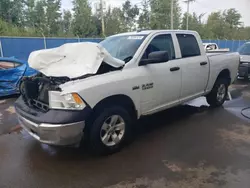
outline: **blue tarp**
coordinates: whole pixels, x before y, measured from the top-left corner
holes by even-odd
[[[0,58],[0,97],[10,95],[19,93],[19,85],[20,81],[23,76],[29,76],[37,73],[37,71],[29,67],[27,62],[12,57],[10,58]]]

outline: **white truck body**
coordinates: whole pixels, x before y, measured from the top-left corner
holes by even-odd
[[[125,95],[131,98],[135,105],[138,113],[138,118],[143,115],[147,115],[152,114],[182,103],[200,96],[203,96],[210,92],[220,72],[226,69],[230,71],[231,82],[236,78],[238,65],[239,65],[239,57],[238,53],[218,54],[206,54],[203,48],[200,37],[197,32],[189,31],[177,31],[145,31],[138,33],[127,33],[122,35],[147,34],[148,35],[136,53],[131,61],[127,63],[121,71],[117,71],[80,80],[64,83],[61,87],[64,94],[73,92],[77,92],[82,96],[92,108],[100,101],[112,95]],[[153,64],[145,66],[139,66],[139,62],[145,50],[152,39],[156,36],[163,34],[171,34],[173,39],[176,56],[176,59],[168,61],[167,63],[159,64]],[[183,58],[181,54],[179,44],[175,35],[177,33],[181,33],[194,35],[199,44],[201,55],[195,57]],[[131,89],[136,86],[140,86],[148,83],[153,83],[154,85],[152,89],[135,91]],[[180,67],[180,71],[172,72],[169,69],[173,67]],[[203,62],[207,62],[208,64],[204,66],[199,65]]]
[[[96,75],[94,71],[91,76],[66,81],[58,86],[56,91],[50,87],[47,92],[49,97],[48,109],[43,112],[39,112],[30,105],[26,105],[22,98],[18,99],[16,106],[16,110],[21,124],[29,133],[41,142],[56,145],[65,145],[78,143],[80,141],[82,132],[89,135],[96,148],[114,149],[115,146],[119,147],[123,140],[124,130],[128,130],[129,119],[124,111],[128,111],[138,119],[142,116],[153,114],[188,101],[201,96],[207,96],[210,104],[221,105],[225,101],[227,88],[236,78],[240,59],[238,53],[206,54],[200,37],[198,33],[194,31],[168,30],[153,30],[119,34],[108,38],[99,44],[114,57],[126,63],[120,69]],[[127,41],[129,45],[131,41],[140,44],[134,49],[135,51],[127,61],[122,57],[115,57],[118,52],[123,55],[124,50],[123,46]],[[90,110],[90,119],[93,124],[89,125],[86,132],[81,122],[88,123],[88,116],[85,116],[86,109]],[[106,134],[100,137],[98,128],[107,126],[107,123],[109,128]],[[121,39],[126,40],[119,45],[115,45],[111,47],[106,45],[104,41],[109,41],[113,44]],[[100,119],[108,117],[108,113],[112,119],[111,123],[104,122],[100,126]],[[119,128],[112,128],[113,116],[116,121],[120,118]],[[62,66],[60,71],[66,71],[60,76],[72,75],[69,69],[64,69]],[[43,136],[45,130],[51,129],[50,135]],[[161,61],[158,59],[149,59],[153,57],[161,57],[167,60]],[[36,107],[43,106],[44,100],[41,100]],[[116,112],[112,106],[122,106],[123,110],[118,107]],[[123,128],[121,132],[116,134],[114,131]],[[154,53],[157,45],[157,48],[160,53]],[[38,96],[38,99],[29,101],[36,101],[40,100]],[[125,48],[129,52],[131,48]],[[47,69],[51,69],[49,63]],[[112,137],[113,141],[107,140]],[[51,80],[49,73],[47,76]],[[57,74],[53,70],[53,74]]]

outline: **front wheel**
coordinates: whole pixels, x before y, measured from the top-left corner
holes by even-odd
[[[118,106],[114,106],[112,107],[104,108],[98,111],[95,115],[92,125],[89,125],[89,144],[91,148],[90,148],[93,153],[99,155],[104,154],[108,154],[116,152],[121,149],[124,145],[129,139],[131,132],[131,126],[132,120],[129,113],[128,112],[125,108]]]
[[[214,107],[218,107],[222,105],[225,101],[227,96],[228,90],[228,83],[227,79],[221,78],[219,78],[216,82],[212,90],[206,97],[207,102],[210,106]]]

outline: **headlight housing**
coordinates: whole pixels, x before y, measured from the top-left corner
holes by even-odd
[[[49,107],[52,109],[60,109],[77,110],[81,110],[85,108],[86,106],[86,105],[80,96],[76,93],[71,93],[63,95],[60,94],[62,93],[55,91],[49,91]]]

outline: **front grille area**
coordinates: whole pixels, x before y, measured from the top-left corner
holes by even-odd
[[[39,78],[27,78],[27,77],[23,79],[20,85],[20,88],[21,94],[26,105],[33,109],[35,109],[43,112],[47,112],[49,109],[48,92],[51,86],[50,80],[49,79]]]
[[[47,112],[49,109],[49,105],[46,104],[37,100],[33,99],[31,99],[30,102],[31,106],[32,106],[42,111],[43,112]]]

